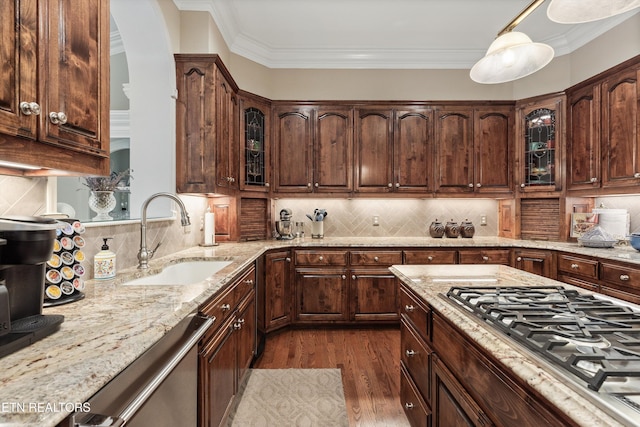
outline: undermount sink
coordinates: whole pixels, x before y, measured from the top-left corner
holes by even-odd
[[[135,279],[122,284],[127,286],[134,285],[186,285],[200,282],[211,276],[233,262],[231,261],[187,261],[169,265],[164,268],[160,273]]]

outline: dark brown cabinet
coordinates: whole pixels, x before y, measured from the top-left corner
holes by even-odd
[[[255,289],[256,271],[254,267],[250,267],[228,286],[201,307],[201,312],[206,315],[215,317],[217,326],[213,327],[201,341],[199,345],[199,360],[198,364],[199,376],[199,426],[216,427],[224,425],[240,386],[255,355],[256,343],[256,294]]]
[[[318,321],[347,321],[349,313],[348,304],[348,278],[346,268],[295,268],[295,277],[296,297],[295,322],[300,323]]]
[[[465,249],[459,251],[459,264],[497,264],[510,265],[510,249]]]
[[[600,85],[590,85],[589,86],[568,92],[567,97],[567,190],[591,189],[600,187],[602,182],[600,154],[600,128],[601,124],[600,109]]]
[[[353,117],[352,108],[315,105],[276,105],[273,110],[274,130],[274,192],[350,192],[352,188],[352,171]]]
[[[239,175],[238,144],[239,114],[238,109],[237,88],[230,75],[217,55],[209,54],[175,54],[178,97],[176,104],[176,182],[177,191],[185,193],[219,193],[233,195],[238,188]]]
[[[429,192],[432,187],[433,165],[432,161],[433,151],[433,113],[432,109],[403,106],[398,106],[394,108],[360,108],[356,110],[355,125],[356,132],[355,157],[356,192],[393,192],[422,193]]]
[[[508,193],[512,191],[512,182],[510,166],[513,162],[512,149],[513,107],[451,107],[440,108],[436,110],[435,131],[436,143],[435,166],[436,179],[435,188],[436,193]]]
[[[399,298],[398,290],[399,288],[398,279],[388,271],[389,266],[402,263],[402,251],[350,251],[350,302],[351,306],[350,317],[353,321],[396,321],[400,318],[398,312]]]
[[[441,249],[417,249],[415,250],[405,250],[403,255],[404,257],[404,264],[457,264],[457,250]]]
[[[0,31],[3,42],[0,61],[3,65],[3,79],[0,90],[0,159],[36,166],[86,174],[109,175],[109,3],[96,0],[77,2],[69,0],[39,1],[8,0],[0,4],[0,15],[4,18]]]
[[[564,123],[564,114],[565,94],[553,94],[520,101],[516,105],[516,136],[517,158],[516,183],[519,187],[521,197],[526,197],[528,193],[533,193],[536,197],[545,192],[545,195],[554,194],[562,189],[563,173]]]
[[[291,303],[293,298],[292,294],[293,288],[291,282],[292,255],[290,250],[268,252],[264,258],[265,272],[264,289],[259,298],[264,298],[264,302],[260,301],[260,310],[264,310],[263,323],[263,328],[265,332],[269,332],[290,324],[291,320]]]
[[[554,254],[550,251],[530,249],[514,249],[514,267],[525,271],[545,277],[555,279],[556,275],[556,271]]]

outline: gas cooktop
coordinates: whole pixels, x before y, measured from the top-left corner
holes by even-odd
[[[448,299],[456,302],[463,308],[544,358],[561,371],[585,385],[597,395],[610,395],[640,413],[640,309],[624,302],[590,294],[582,294],[575,290],[559,286],[521,287],[452,287],[447,294]],[[640,420],[640,414],[636,414],[636,420]]]

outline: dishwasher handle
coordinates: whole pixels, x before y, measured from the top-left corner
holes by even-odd
[[[147,384],[144,388],[126,408],[121,412],[119,416],[106,416],[98,414],[88,414],[86,419],[76,421],[73,425],[76,427],[117,427],[124,426],[145,403],[148,399],[182,360],[191,349],[205,334],[215,321],[215,317],[201,317],[204,321],[198,328],[170,359]]]

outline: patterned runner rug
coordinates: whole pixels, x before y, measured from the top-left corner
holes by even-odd
[[[228,426],[235,427],[349,427],[340,369],[251,369],[248,379],[239,391],[238,402],[229,417]]]

